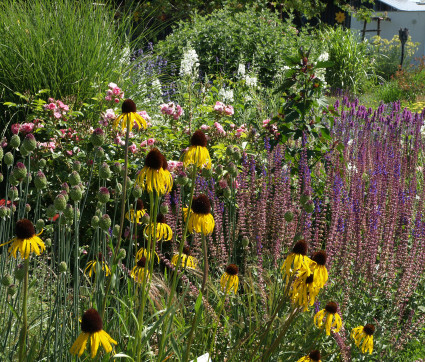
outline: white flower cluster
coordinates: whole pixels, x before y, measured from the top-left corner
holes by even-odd
[[[252,77],[246,74],[246,69],[244,64],[239,64],[237,74],[240,78],[245,80],[247,86],[250,87],[256,87],[257,85],[257,77],[253,76]]]
[[[191,47],[187,48],[183,55],[183,58],[181,62],[180,73],[181,76],[192,75],[196,74],[199,66],[199,61],[198,56],[195,50]]]
[[[221,88],[218,94],[218,98],[223,102],[227,104],[227,103],[231,103],[234,101],[234,97],[233,90],[231,89],[227,89]]]

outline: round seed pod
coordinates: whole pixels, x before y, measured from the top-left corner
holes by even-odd
[[[311,200],[311,199],[310,195],[306,194],[302,194],[300,198],[300,202],[302,206],[303,205],[307,203],[307,201]]]
[[[234,163],[230,163],[227,168],[227,170],[231,176],[236,177],[234,176],[238,176],[237,175],[238,170],[235,164]]]
[[[76,171],[74,171],[70,174],[69,179],[69,184],[70,182],[71,186],[75,186],[79,184],[81,182],[81,178],[78,172]]]
[[[107,187],[101,187],[98,192],[97,197],[100,203],[104,204],[108,202],[110,199],[110,193]]]
[[[54,205],[57,211],[64,211],[66,207],[67,201],[64,195],[62,194],[58,194],[60,195],[57,195],[54,201]]]
[[[49,218],[53,218],[56,214],[56,209],[54,205],[52,204],[53,205],[49,205],[46,210],[46,216]]]
[[[230,157],[232,156],[234,151],[232,146],[228,145],[230,146],[227,146],[226,151],[226,155]]]
[[[38,219],[36,222],[36,229],[39,230],[43,229],[45,225],[45,223],[43,219]]]
[[[116,224],[113,229],[113,236],[118,237],[120,232],[120,225]]]
[[[111,225],[111,220],[109,216],[110,215],[104,214],[99,220],[99,226],[102,230],[107,231],[108,231]]]
[[[20,137],[18,135],[14,134],[10,139],[10,141],[9,143],[11,147],[15,148],[15,149],[19,147],[21,143]]]
[[[25,207],[25,212],[28,213],[31,211],[31,207],[30,204],[26,204]]]
[[[137,185],[134,185],[132,192],[132,196],[137,199],[141,197],[142,195],[142,190],[140,186],[136,184]]]
[[[98,227],[99,223],[99,217],[95,215],[94,217],[93,215],[91,222],[91,226],[95,228]]]
[[[303,206],[303,208],[307,213],[311,213],[313,212],[315,208],[314,203],[312,200],[308,200]]]
[[[99,177],[102,179],[107,179],[111,178],[112,174],[110,169],[107,163],[105,162],[100,166],[99,171]]]
[[[73,171],[80,172],[81,168],[81,162],[79,161],[74,161],[72,167]]]
[[[14,157],[12,153],[11,152],[7,152],[4,156],[3,159],[4,163],[8,166],[11,166],[12,165],[14,161]]]
[[[118,256],[118,260],[121,260],[125,258],[126,256],[126,250],[122,248],[119,251]]]
[[[101,159],[99,158],[103,158],[105,154],[104,149],[101,147],[97,147],[95,150],[95,157]]]
[[[74,210],[72,206],[73,205],[67,204],[65,208],[64,213],[65,217],[69,219],[73,219],[74,217]]]
[[[189,179],[185,176],[179,176],[181,175],[177,176],[175,180],[176,184],[183,186],[187,184],[189,181]]]
[[[47,179],[45,175],[42,171],[38,171],[34,178],[34,182],[35,186],[38,190],[44,189],[47,185]]]
[[[0,206],[0,218],[5,218],[8,214],[8,208],[4,206]]]
[[[17,186],[13,186],[9,189],[8,194],[9,199],[14,200],[18,198],[18,189],[15,187]]]
[[[82,196],[82,191],[80,186],[76,185],[72,187],[70,191],[70,196],[73,201],[79,201],[81,200],[83,195]]]
[[[37,144],[34,135],[31,133],[30,133],[26,135],[23,141],[22,145],[27,151],[31,152],[35,149]]]
[[[22,281],[25,276],[25,271],[23,267],[18,265],[15,269],[15,277],[18,281]]]
[[[142,223],[147,224],[148,224],[150,220],[150,216],[146,213],[145,213],[142,218]]]
[[[284,217],[287,222],[291,222],[293,220],[294,216],[294,215],[291,211],[287,211],[284,215]]]
[[[231,191],[229,187],[225,187],[227,188],[223,189],[223,193],[226,198],[230,198],[231,196]]]
[[[39,160],[37,164],[39,168],[44,168],[46,165],[46,160],[42,158],[42,159]]]
[[[59,265],[59,272],[62,273],[66,272],[67,270],[67,263],[64,261],[62,261]]]
[[[249,243],[249,238],[246,236],[245,235],[242,239],[242,244],[244,248],[248,247]]]
[[[169,211],[168,205],[166,204],[161,204],[160,207],[160,213],[163,214],[167,214]]]
[[[18,289],[17,289],[16,285],[10,285],[7,290],[7,294],[11,296],[14,296],[17,292]]]
[[[44,242],[46,247],[48,248],[51,247],[52,243],[52,240],[50,238],[46,238]]]
[[[13,282],[13,277],[11,275],[7,274],[3,276],[1,280],[1,284],[5,287],[9,287]]]
[[[105,135],[104,131],[100,128],[98,128],[94,130],[90,138],[91,143],[96,147],[96,146],[100,146],[104,143],[105,139]]]
[[[27,169],[25,165],[21,162],[17,162],[13,169],[13,174],[16,180],[21,181],[27,176]]]

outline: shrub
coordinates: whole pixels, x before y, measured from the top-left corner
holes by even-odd
[[[339,27],[334,28],[327,28],[323,31],[322,36],[323,40],[329,45],[329,60],[333,63],[332,67],[328,69],[326,76],[326,80],[332,88],[338,88],[351,91],[352,93],[357,94],[363,90],[368,83],[369,80],[375,77],[374,64],[373,59],[368,52],[367,42],[361,42],[358,36],[350,30]]]
[[[189,44],[195,49],[199,57],[201,71],[210,74],[219,71],[229,75],[237,71],[239,63],[249,63],[259,70],[259,80],[264,83],[269,84],[278,70],[285,65],[283,56],[295,51],[295,36],[298,31],[287,22],[282,22],[277,15],[268,11],[255,12],[252,8],[242,12],[234,14],[227,7],[204,17],[196,14],[191,22],[180,22],[178,28],[163,41],[159,42],[156,47],[156,52],[169,60],[175,61],[179,65],[184,50]]]

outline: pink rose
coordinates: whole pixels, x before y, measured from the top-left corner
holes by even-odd
[[[129,146],[129,151],[134,154],[137,150],[137,147],[133,142],[131,146]]]
[[[108,85],[108,87],[112,89],[117,87],[117,84],[116,84],[112,82],[111,81]]]
[[[168,161],[168,169],[171,173],[172,172],[176,169],[177,165],[177,162],[175,161]]]
[[[151,138],[147,140],[147,144],[148,146],[152,146],[155,142],[155,139]]]
[[[32,132],[34,129],[34,124],[32,123],[25,123],[21,125],[21,130],[22,132],[27,134]]]
[[[227,105],[224,110],[224,112],[225,114],[230,116],[234,114],[234,109],[231,105]]]
[[[56,119],[60,119],[62,116],[63,115],[59,112],[55,111],[53,114]]]
[[[119,98],[115,98],[114,101],[115,103],[119,103]]]
[[[108,95],[109,96],[105,96],[105,100],[107,101],[111,101],[112,99],[112,97]]]
[[[14,135],[15,133],[15,135],[19,133],[21,125],[20,127],[20,124],[16,123],[17,124],[12,124],[11,126],[11,130]]]
[[[272,120],[268,119],[264,119],[266,120],[263,120],[262,125],[263,127],[267,127],[267,126],[270,122]]]
[[[67,150],[66,153],[68,156],[72,156],[73,154],[73,152],[71,150]]]
[[[214,111],[221,113],[225,110],[224,109],[225,105],[221,102],[217,101],[214,107]]]
[[[140,146],[140,147],[145,148],[147,145],[147,141],[146,140],[142,142]]]
[[[209,126],[204,124],[203,126],[202,124],[201,128],[200,126],[201,130],[206,131],[210,129],[210,127]]]
[[[118,87],[114,87],[112,90],[113,94],[115,95],[119,95],[121,93],[121,89]]]
[[[146,111],[138,111],[140,112],[136,112],[145,119],[146,122],[151,121],[151,118]]]
[[[50,103],[47,105],[45,105],[45,108],[49,110],[54,110],[56,109],[56,105],[54,103]]]

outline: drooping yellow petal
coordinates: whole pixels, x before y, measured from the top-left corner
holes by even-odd
[[[70,352],[71,354],[81,356],[86,348],[87,342],[90,335],[91,334],[82,332],[77,338],[71,348],[70,347]]]

